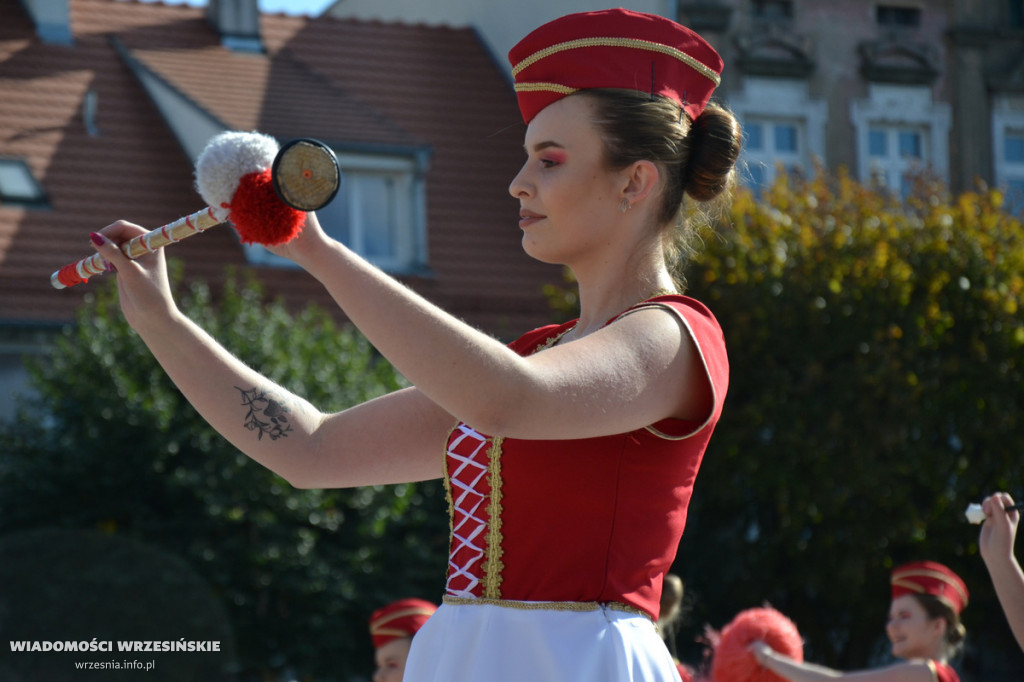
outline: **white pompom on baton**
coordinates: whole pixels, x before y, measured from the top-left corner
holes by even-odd
[[[274,138],[260,133],[231,131],[220,134],[211,139],[198,158],[196,165],[196,188],[208,207],[119,245],[128,258],[134,259],[230,220],[244,243],[255,243],[271,246],[288,242],[300,232],[305,219],[305,212],[319,209],[333,199],[340,184],[340,172],[334,152],[320,141],[297,138],[280,149]],[[50,280],[55,288],[62,289],[87,281],[89,277],[106,273],[106,263],[97,253],[52,273]]]
[[[974,503],[970,503],[965,511],[965,516],[968,522],[972,524],[980,524],[984,522],[987,517],[980,504]],[[1016,504],[1003,507],[1007,512],[1024,510],[1024,503],[1018,503]]]

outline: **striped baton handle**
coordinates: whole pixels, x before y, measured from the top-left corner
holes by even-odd
[[[134,238],[119,247],[128,258],[136,259],[143,255],[154,252],[158,249],[204,231],[226,221],[228,213],[216,211],[212,208],[206,208]],[[103,274],[108,270],[103,259],[98,253],[66,266],[52,274],[50,280],[53,287],[57,289],[64,289],[86,281],[92,276]]]

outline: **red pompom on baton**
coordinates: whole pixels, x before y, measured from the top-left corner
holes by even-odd
[[[258,173],[251,173],[241,177],[230,205],[230,219],[243,243],[271,246],[286,243],[299,234],[305,219],[305,214],[283,203],[274,191],[270,168]]]
[[[770,607],[762,607],[742,611],[721,631],[719,640],[714,649],[711,672],[712,682],[786,682],[786,680],[758,663],[750,649],[754,642],[763,641],[776,651],[799,662],[803,662],[803,642],[796,625],[782,613]]]
[[[127,257],[134,259],[230,220],[243,243],[273,246],[288,242],[300,233],[305,220],[305,212],[319,209],[333,199],[340,185],[340,170],[333,150],[316,140],[298,139],[280,148],[274,138],[257,133],[225,132],[212,138],[199,156],[196,166],[196,188],[207,203],[207,208],[134,238],[119,246]],[[51,284],[59,290],[87,281],[89,277],[106,272],[106,264],[98,253],[75,263],[67,265],[51,275]]]

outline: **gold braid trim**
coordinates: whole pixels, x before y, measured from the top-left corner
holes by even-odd
[[[593,37],[568,41],[552,45],[529,56],[521,61],[513,67],[512,72],[513,77],[536,62],[559,52],[583,48],[596,47],[623,47],[657,52],[669,56],[685,63],[699,73],[712,81],[717,87],[720,83],[720,77],[714,70],[679,49],[663,44],[645,40],[619,37]]]
[[[456,424],[449,430],[444,442],[442,461],[443,475],[442,479],[444,487],[449,519],[449,543],[454,536],[454,502],[450,478],[447,461],[448,459],[448,444],[450,441],[452,433],[458,428],[461,422],[456,422]]]
[[[500,590],[504,565],[502,560],[503,552],[502,544],[503,538],[501,531],[502,495],[501,460],[503,437],[492,438],[492,444],[488,451],[488,465],[490,492],[488,507],[488,521],[487,546],[484,567],[484,582],[483,597],[489,599],[500,599],[501,594]]]
[[[543,82],[526,82],[514,84],[514,90],[517,92],[526,92],[549,91],[555,92],[564,95],[569,95],[574,93],[579,89],[555,83]]]
[[[600,603],[595,601],[580,602],[564,601],[526,601],[484,598],[467,598],[448,595],[444,595],[442,599],[443,603],[455,605],[488,605],[525,610],[540,610],[586,612],[599,610],[604,606],[611,610],[638,615],[650,619],[650,615],[641,609],[625,604],[617,602]]]

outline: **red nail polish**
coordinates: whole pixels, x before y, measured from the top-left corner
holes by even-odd
[[[90,238],[93,243],[97,246],[105,244],[105,240],[103,236],[98,233],[94,232],[90,234]]]

